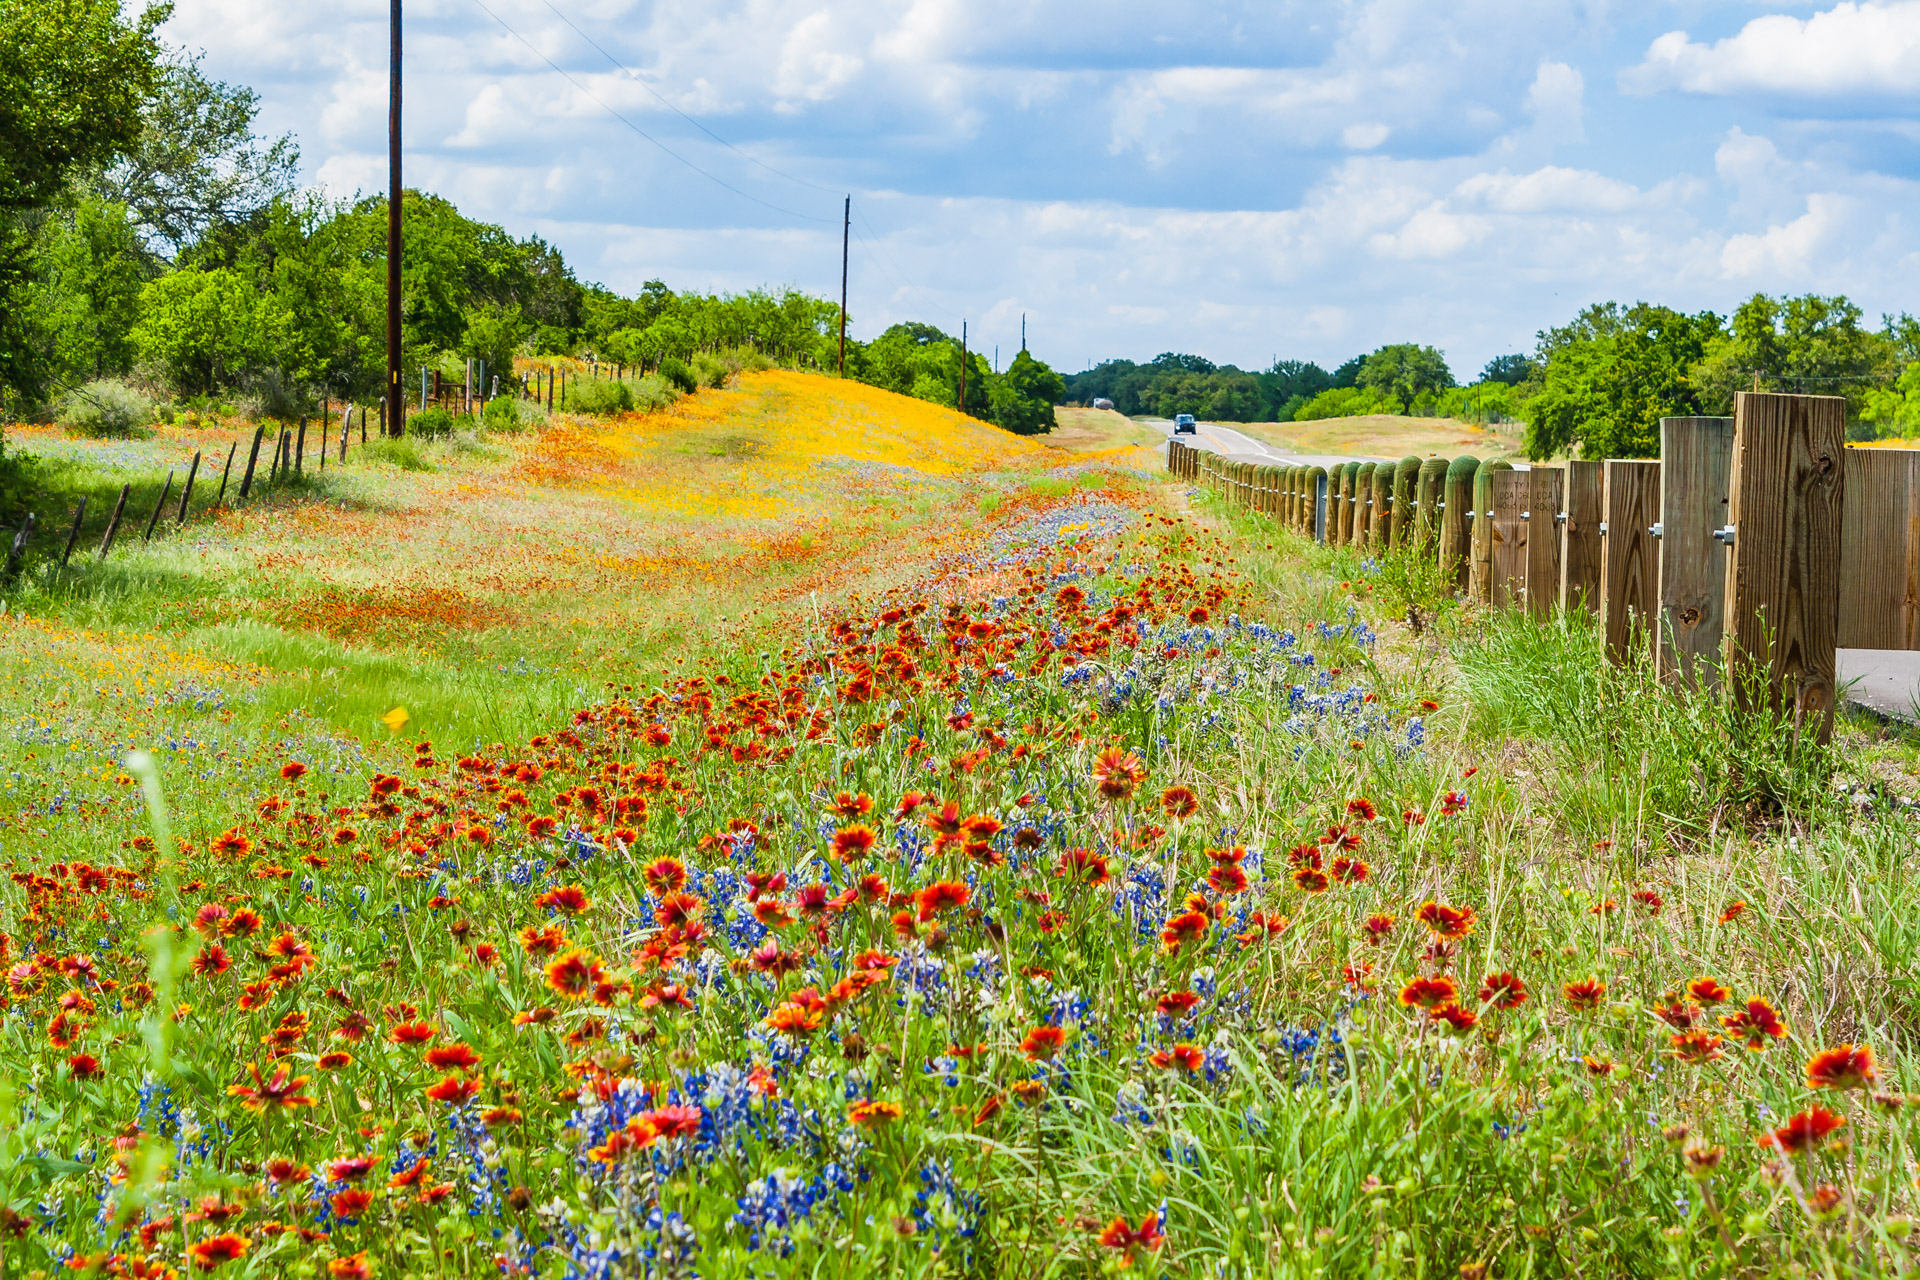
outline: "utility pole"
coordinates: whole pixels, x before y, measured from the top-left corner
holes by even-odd
[[[1021,345],[1020,349],[1023,353],[1027,350],[1026,331],[1026,322],[1024,314],[1022,312],[1021,323]]]
[[[402,213],[403,196],[401,154],[402,122],[402,0],[391,0],[390,41],[389,197],[387,263],[387,373],[385,394],[388,404],[387,424],[389,433],[396,438],[404,434],[404,395],[401,383],[402,332],[401,319]]]
[[[963,337],[961,351],[961,364],[959,388],[959,409],[963,414],[965,411],[965,401],[967,362],[967,323],[963,319]]]
[[[847,307],[848,256],[850,230],[850,193],[845,199],[843,210],[843,260],[841,310],[839,333],[839,377],[845,378],[845,351]]]

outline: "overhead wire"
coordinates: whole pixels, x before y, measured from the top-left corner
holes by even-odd
[[[788,173],[752,155],[722,137],[696,118],[690,115],[663,95],[643,78],[623,64],[549,0],[542,1],[556,16],[604,57],[613,66],[649,92],[659,102],[722,146],[754,164],[784,179],[830,195],[839,192]]]
[[[673,159],[721,187],[747,200],[787,216],[818,223],[830,223],[830,219],[792,210],[755,196],[729,183],[677,152],[618,112],[555,62],[490,8],[483,0],[471,0],[474,4],[557,73],[614,118]]]

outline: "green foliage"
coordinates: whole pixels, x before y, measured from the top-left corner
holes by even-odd
[[[1523,419],[1524,388],[1510,384],[1488,380],[1463,387],[1453,388],[1441,394],[1431,405],[1433,414],[1471,423],[1498,423]]]
[[[303,372],[308,369],[307,352],[297,347],[296,318],[273,293],[262,293],[239,272],[218,268],[204,271],[179,271],[162,276],[146,284],[141,293],[141,314],[130,335],[138,358],[159,368],[174,387],[186,394],[205,394],[232,383],[246,371],[269,363]]]
[[[661,360],[656,369],[657,374],[681,392],[690,395],[698,387],[698,381],[693,372],[686,363],[677,357],[670,356]]]
[[[1493,357],[1484,367],[1481,377],[1482,383],[1499,383],[1511,386],[1524,383],[1538,374],[1538,366],[1530,356],[1517,353]]]
[[[1688,416],[1703,413],[1702,401],[1689,375],[1721,331],[1720,317],[1708,311],[1691,316],[1663,307],[1639,302],[1626,309],[1612,302],[1587,308],[1572,324],[1540,334],[1539,357],[1544,367],[1542,389],[1527,404],[1526,450],[1531,458],[1544,459],[1577,443],[1588,458],[1658,456],[1658,422],[1662,416]]]
[[[432,406],[409,417],[406,421],[406,436],[429,440],[446,438],[453,433],[457,420],[448,410],[438,406]]]
[[[1054,405],[1064,394],[1064,380],[1054,371],[1022,349],[1015,357],[1004,374],[995,377],[989,389],[989,398],[994,422],[1005,430],[1022,435],[1039,434],[1051,430],[1054,424]]]
[[[535,420],[535,409],[531,401],[523,401],[515,396],[504,394],[489,401],[485,406],[480,416],[482,426],[489,432],[502,433],[516,433]]]
[[[1401,414],[1405,406],[1390,394],[1377,388],[1348,387],[1328,389],[1301,404],[1293,413],[1293,420],[1302,421],[1379,414]]]
[[[36,0],[5,0],[0,3],[0,209],[19,210],[56,203],[74,172],[109,161],[129,147],[140,134],[142,102],[155,86],[160,48],[154,32],[170,15],[171,5],[151,5],[135,22],[125,20],[119,0],[68,0],[58,5]]]
[[[1758,293],[1735,309],[1726,329],[1710,342],[1706,354],[1691,372],[1704,413],[1731,414],[1734,392],[1752,389],[1847,396],[1850,422],[1860,419],[1867,390],[1897,378],[1900,365],[1890,335],[1876,334],[1860,325],[1861,309],[1844,296],[1829,297],[1811,294],[1777,299]]]
[[[1920,361],[1907,364],[1892,388],[1870,388],[1862,393],[1860,419],[1875,428],[1878,435],[1884,438],[1904,438],[1920,435]]]
[[[559,407],[567,412],[595,415],[610,415],[632,411],[634,404],[632,390],[624,381],[615,379],[582,378],[568,381]]]
[[[1442,353],[1433,347],[1403,343],[1383,346],[1369,355],[1363,363],[1356,378],[1356,385],[1363,389],[1374,390],[1399,402],[1406,411],[1454,386],[1454,379]]]
[[[199,58],[175,58],[162,65],[153,92],[143,104],[138,135],[111,164],[97,169],[85,183],[99,201],[125,206],[134,222],[159,250],[171,254],[191,244],[216,225],[243,223],[275,201],[293,196],[300,151],[290,134],[262,145],[251,129],[259,107],[255,91],[209,79],[199,70]]]
[[[936,404],[962,408],[964,412],[984,418],[990,414],[989,387],[990,369],[978,352],[967,352],[966,403],[959,405],[962,360],[959,342],[930,324],[908,323],[894,325],[869,344],[849,344],[848,373],[862,381]]]
[[[14,325],[19,357],[32,372],[31,386],[73,384],[131,369],[136,351],[130,334],[139,317],[142,287],[157,274],[159,266],[141,244],[139,232],[123,206],[83,195],[68,205],[40,211],[30,217],[36,226],[27,254],[27,274],[20,288]]]
[[[63,398],[59,422],[74,434],[95,437],[129,437],[143,433],[154,417],[154,401],[144,393],[116,379],[100,379],[75,388]]]
[[[701,386],[716,388],[723,386],[735,370],[728,362],[708,352],[701,352],[695,355],[691,363],[690,370],[696,383]]]

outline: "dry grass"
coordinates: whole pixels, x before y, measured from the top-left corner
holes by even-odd
[[[1354,417],[1283,423],[1232,424],[1235,429],[1271,445],[1306,454],[1350,454],[1368,456],[1455,456],[1466,451],[1483,457],[1513,455],[1523,452],[1517,427],[1479,427],[1444,418],[1417,418],[1393,415],[1366,415]]]

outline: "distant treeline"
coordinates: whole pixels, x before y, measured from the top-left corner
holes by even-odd
[[[1734,393],[1742,388],[1845,396],[1851,439],[1920,435],[1920,321],[1905,313],[1884,316],[1877,330],[1862,323],[1862,310],[1843,295],[1776,298],[1756,293],[1726,317],[1708,311],[1689,315],[1660,305],[1604,303],[1588,307],[1569,324],[1541,331],[1534,352],[1497,356],[1470,385],[1459,385],[1440,351],[1413,343],[1391,344],[1345,362],[1330,373],[1311,361],[1283,360],[1258,373],[1214,364],[1198,356],[1165,353],[1146,364],[1114,359],[1065,379],[1067,401],[1086,405],[1102,397],[1126,414],[1192,414],[1204,420],[1249,422],[1307,420],[1375,413],[1444,416],[1471,422],[1523,422],[1528,453],[1537,458],[1576,450],[1587,457],[1636,457],[1657,455],[1660,417],[1731,414]]]

